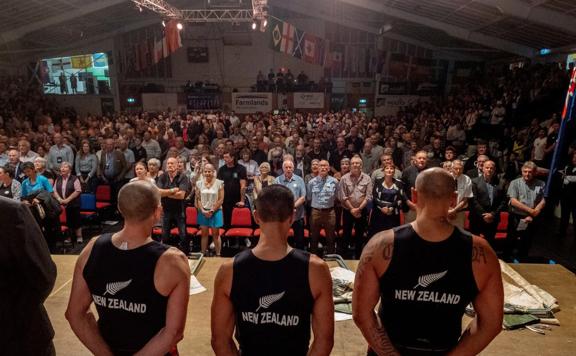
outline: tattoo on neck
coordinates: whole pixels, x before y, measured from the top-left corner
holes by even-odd
[[[486,254],[484,248],[479,246],[473,246],[472,262],[484,263],[485,264],[487,263]]]

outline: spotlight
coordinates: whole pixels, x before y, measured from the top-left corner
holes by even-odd
[[[256,30],[257,26],[256,22],[254,21],[251,26],[252,30]]]
[[[142,6],[141,8],[138,4],[137,7],[139,11],[139,12],[143,12]]]
[[[266,18],[265,20],[264,18],[263,27],[266,27],[268,23]]]
[[[177,28],[178,30],[182,30],[183,28],[183,27],[182,23],[177,23]]]
[[[166,24],[164,20],[161,22],[161,23],[163,27],[166,27]]]

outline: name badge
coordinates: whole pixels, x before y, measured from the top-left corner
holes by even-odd
[[[58,164],[62,163],[63,160],[62,157],[57,157],[57,162]]]
[[[238,173],[236,172],[233,173],[233,178],[236,179],[238,179]]]

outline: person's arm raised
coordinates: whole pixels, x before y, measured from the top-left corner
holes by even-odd
[[[379,278],[387,269],[392,257],[394,242],[394,234],[392,230],[388,230],[374,236],[369,242],[364,249],[357,270],[354,284],[353,301],[353,319],[371,348],[378,355],[400,355],[392,343],[385,328],[380,322],[374,310],[379,300]]]
[[[307,356],[317,356],[330,355],[334,342],[334,307],[332,295],[332,281],[329,269],[325,262],[315,255],[310,255],[309,281],[314,300],[314,305],[312,313],[312,329],[314,338]]]
[[[220,268],[215,278],[214,285],[214,294],[211,307],[211,331],[212,335],[211,342],[212,348],[216,356],[231,356],[239,355],[239,351],[233,339],[233,335],[235,327],[234,307],[231,301],[230,296],[232,286],[233,266],[233,262],[230,261],[223,264]]]
[[[113,355],[111,350],[101,335],[94,315],[90,308],[92,301],[92,295],[83,276],[83,271],[86,263],[90,255],[93,245],[97,238],[93,238],[88,244],[81,253],[77,260],[74,271],[72,287],[67,309],[65,315],[73,331],[83,344],[95,355]]]
[[[190,270],[187,258],[183,253],[175,248],[170,248],[159,258],[154,275],[154,283],[158,292],[163,295],[168,297],[168,301],[166,313],[166,325],[139,351],[135,355],[139,356],[150,355],[163,355],[169,352],[178,342],[182,340],[185,326],[188,305],[190,280]]]
[[[451,356],[462,355],[475,355],[480,353],[500,332],[502,328],[504,295],[500,267],[497,256],[485,240],[475,236],[473,238],[472,267],[474,275],[479,291],[473,302],[473,305],[476,312],[476,316],[469,324],[455,348],[447,354]]]

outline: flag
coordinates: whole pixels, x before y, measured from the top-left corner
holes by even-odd
[[[328,52],[328,48],[329,46],[328,41],[322,38],[317,37],[316,40],[315,52],[315,56],[314,63],[319,65],[324,66],[326,62],[326,57]]]
[[[163,57],[163,52],[162,39],[160,39],[154,41],[153,60],[153,64],[157,64]]]
[[[283,26],[283,22],[275,18],[269,18],[269,23],[267,27],[268,31],[269,43],[269,47],[275,51],[280,53],[281,49],[282,32]]]
[[[133,55],[133,65],[134,71],[138,72],[141,68],[140,63],[141,63],[140,54],[139,44],[133,44],[135,45],[131,46]]]
[[[169,53],[173,53],[178,49],[182,47],[182,43],[181,39],[180,32],[177,27],[177,20],[171,20],[166,23],[165,31],[165,35],[167,43]]]
[[[293,53],[294,43],[295,27],[289,23],[285,22],[283,24],[281,44],[280,51],[287,54],[291,54]]]
[[[315,64],[315,63],[317,59],[316,57],[317,37],[311,34],[305,34],[304,39],[304,61]]]
[[[167,41],[167,38],[164,36],[162,39],[162,58],[167,58],[169,55],[170,54]]]
[[[140,69],[141,71],[147,68],[148,67],[147,58],[148,47],[146,41],[139,43],[139,53],[140,65]]]
[[[567,154],[565,147],[567,130],[567,125],[571,123],[576,97],[575,93],[576,87],[576,68],[573,68],[569,85],[566,96],[565,104],[562,113],[561,122],[549,172],[545,189],[545,197],[549,197],[554,182],[554,178]]]
[[[108,56],[107,54],[103,53],[96,53],[92,55],[93,66],[99,68],[105,67],[107,66]]]
[[[308,34],[307,34],[303,31],[296,28],[295,31],[295,37],[294,48],[292,54],[295,57],[301,59],[304,57],[304,51],[305,53],[304,45],[305,39]]]

